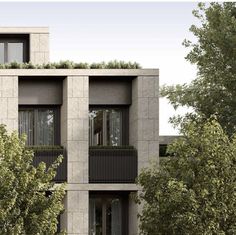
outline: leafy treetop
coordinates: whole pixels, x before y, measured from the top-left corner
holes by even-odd
[[[4,235],[19,234],[55,234],[57,227],[57,217],[62,212],[63,208],[62,200],[65,193],[65,185],[56,186],[53,182],[53,178],[55,177],[57,167],[62,160],[61,156],[52,166],[47,169],[45,163],[40,163],[37,168],[32,165],[33,157],[33,151],[25,148],[25,137],[19,138],[17,133],[8,134],[4,125],[0,125],[0,209],[0,234]]]
[[[139,176],[138,181],[143,190],[139,196],[138,201],[143,203],[143,210],[140,216],[140,226],[142,234],[147,235],[175,235],[179,234],[200,235],[218,235],[222,234],[232,235],[236,233],[236,136],[230,140],[217,121],[213,119],[209,120],[205,123],[200,119],[198,121],[182,122],[182,131],[183,137],[179,138],[172,144],[168,148],[168,152],[174,156],[165,161],[160,168],[155,166],[145,170]]]
[[[183,106],[191,107],[194,111],[196,113],[201,115],[207,119],[213,114],[215,114],[219,122],[230,137],[236,130],[236,91],[235,87],[236,81],[236,2],[215,3],[215,2],[206,7],[203,3],[200,3],[198,9],[193,11],[194,16],[200,21],[200,26],[198,27],[194,25],[191,26],[190,30],[197,39],[196,43],[186,40],[183,42],[186,47],[191,49],[186,58],[191,63],[196,65],[198,70],[198,77],[189,84],[170,86],[164,86],[161,92],[162,96],[166,96],[174,107]]]

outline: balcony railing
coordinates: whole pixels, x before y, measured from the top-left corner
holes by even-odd
[[[137,151],[133,148],[117,148],[119,149],[113,148],[108,149],[104,148],[90,148],[89,153],[89,183],[134,183],[137,176]]]
[[[41,162],[45,162],[47,167],[53,164],[58,157],[59,155],[63,155],[63,160],[60,164],[57,169],[57,173],[54,179],[55,182],[63,182],[67,181],[67,160],[66,151],[63,149],[41,149],[33,148],[34,153],[33,164],[35,166],[36,166]]]

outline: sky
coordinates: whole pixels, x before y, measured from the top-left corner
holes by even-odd
[[[50,33],[50,61],[54,62],[62,60],[71,60],[77,62],[96,62],[114,60],[136,61],[144,68],[156,68],[160,69],[160,86],[164,84],[169,84],[188,83],[196,77],[196,67],[188,63],[184,58],[188,51],[182,45],[184,38],[194,40],[193,35],[189,31],[189,27],[193,24],[198,24],[197,20],[193,16],[191,11],[197,7],[197,2],[0,2],[0,26],[45,26],[49,27]],[[176,114],[182,114],[186,111],[185,107],[175,111],[166,98],[160,98],[160,135],[175,135],[179,133],[168,122],[169,118]]]

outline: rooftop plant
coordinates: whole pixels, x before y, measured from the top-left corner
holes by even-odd
[[[26,146],[25,148],[29,150],[38,151],[49,151],[51,150],[56,151],[54,150],[59,151],[63,150],[63,146],[57,145],[34,145],[30,146]]]
[[[62,61],[55,63],[49,63],[40,65],[36,64],[37,65],[30,63],[32,62],[26,63],[21,63],[13,62],[6,64],[0,64],[0,69],[139,69],[142,67],[136,62],[130,62],[118,61],[116,60],[108,62],[92,63],[93,64],[85,63],[76,63],[72,61]]]

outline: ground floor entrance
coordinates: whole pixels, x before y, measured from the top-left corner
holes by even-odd
[[[89,199],[89,235],[128,235],[128,198],[129,194],[125,192],[113,192],[109,193],[101,192],[90,192]]]

